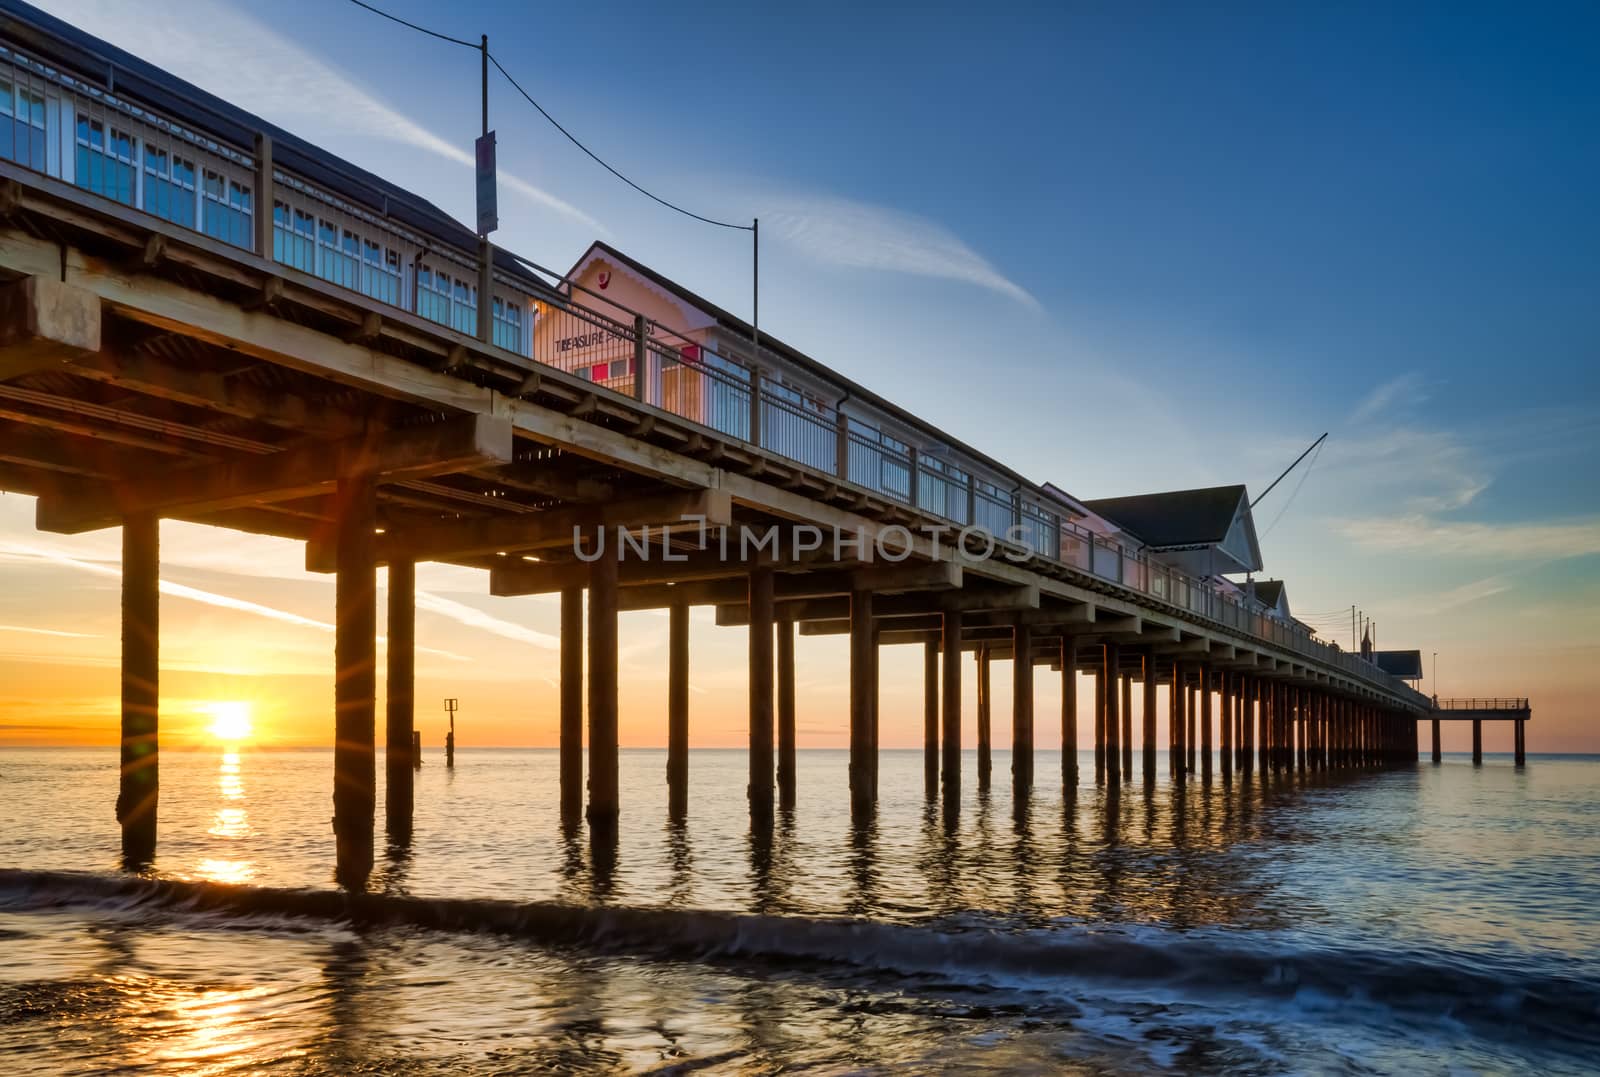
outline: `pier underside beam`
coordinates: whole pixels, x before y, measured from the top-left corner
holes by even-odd
[[[687,813],[688,799],[689,685],[689,606],[684,603],[676,603],[669,607],[668,734],[668,750],[667,771],[669,814],[672,819],[683,819]]]
[[[617,561],[613,554],[599,558],[589,565],[588,624],[588,713],[589,769],[587,818],[592,830],[607,832],[615,829],[619,814],[618,687]]]
[[[122,539],[121,732],[121,768],[116,813],[121,829],[124,862],[135,867],[149,863],[155,853],[159,792],[159,518],[137,517],[124,521]]]

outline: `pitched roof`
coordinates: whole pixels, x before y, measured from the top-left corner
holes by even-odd
[[[1372,660],[1383,671],[1401,679],[1414,680],[1423,678],[1422,658],[1420,650],[1383,650],[1373,652]]]
[[[1255,598],[1265,606],[1275,608],[1283,597],[1284,587],[1284,582],[1280,580],[1259,580],[1253,582]]]
[[[1085,506],[1097,514],[1113,521],[1156,548],[1189,547],[1220,543],[1228,536],[1245,498],[1246,488],[1242,485],[1226,486],[1084,501]]]

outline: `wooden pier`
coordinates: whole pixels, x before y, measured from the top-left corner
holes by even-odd
[[[421,199],[54,20],[4,16],[0,75],[42,102],[42,149],[0,162],[0,488],[35,495],[39,529],[67,534],[123,526],[123,781],[117,807],[131,861],[154,850],[158,797],[158,521],[178,519],[305,542],[309,570],[336,574],[332,815],[341,880],[359,886],[371,865],[375,807],[377,567],[389,567],[385,822],[406,835],[412,813],[414,565],[429,560],[483,569],[494,596],[560,596],[560,803],[565,821],[613,833],[622,812],[653,810],[653,799],[618,787],[617,613],[654,607],[670,611],[666,805],[675,816],[688,810],[690,606],[715,606],[718,623],[749,626],[749,807],[756,828],[795,801],[795,635],[849,635],[850,806],[869,816],[877,799],[879,647],[923,648],[926,791],[955,805],[962,780],[962,676],[979,677],[979,783],[989,783],[993,662],[1021,665],[1012,701],[1013,789],[1024,794],[1033,782],[1033,666],[1061,674],[1063,742],[1076,744],[1078,675],[1094,677],[1094,781],[1155,780],[1158,687],[1169,698],[1170,778],[1415,764],[1418,719],[1446,717],[1406,683],[1146,550],[1089,529],[1060,497],[779,341],[750,342],[743,322],[709,304],[710,324],[678,324],[493,249]],[[719,537],[754,533],[773,541],[721,549]],[[106,184],[128,146],[127,186]],[[202,180],[192,190],[173,178],[178,160]],[[1081,780],[1070,749],[1062,758],[1069,788]]]
[[[1442,721],[1470,721],[1472,725],[1472,760],[1475,767],[1483,764],[1482,729],[1484,721],[1508,721],[1513,723],[1513,757],[1515,765],[1522,766],[1526,763],[1525,725],[1532,715],[1530,701],[1526,698],[1463,698],[1435,700],[1431,711],[1427,716],[1431,722],[1431,758],[1434,763],[1441,762],[1440,725]]]

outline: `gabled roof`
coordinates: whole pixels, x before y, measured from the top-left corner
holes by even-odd
[[[1284,596],[1284,583],[1280,580],[1261,580],[1252,582],[1254,590],[1255,598],[1266,607],[1277,607]]]
[[[1241,485],[1226,486],[1084,501],[1085,507],[1128,530],[1157,551],[1202,549],[1213,546],[1238,564],[1238,571],[1260,571],[1261,559],[1245,486]],[[1218,571],[1233,571],[1232,566],[1218,566]],[[1230,535],[1235,535],[1236,541],[1229,543]]]
[[[1383,650],[1373,652],[1372,660],[1383,671],[1403,680],[1419,680],[1423,678],[1422,657],[1420,650]]]

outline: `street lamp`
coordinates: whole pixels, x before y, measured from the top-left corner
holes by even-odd
[[[1432,657],[1433,669],[1433,673],[1432,677],[1434,689],[1433,695],[1436,703],[1439,697],[1437,681],[1437,662],[1438,652],[1433,652]]]

